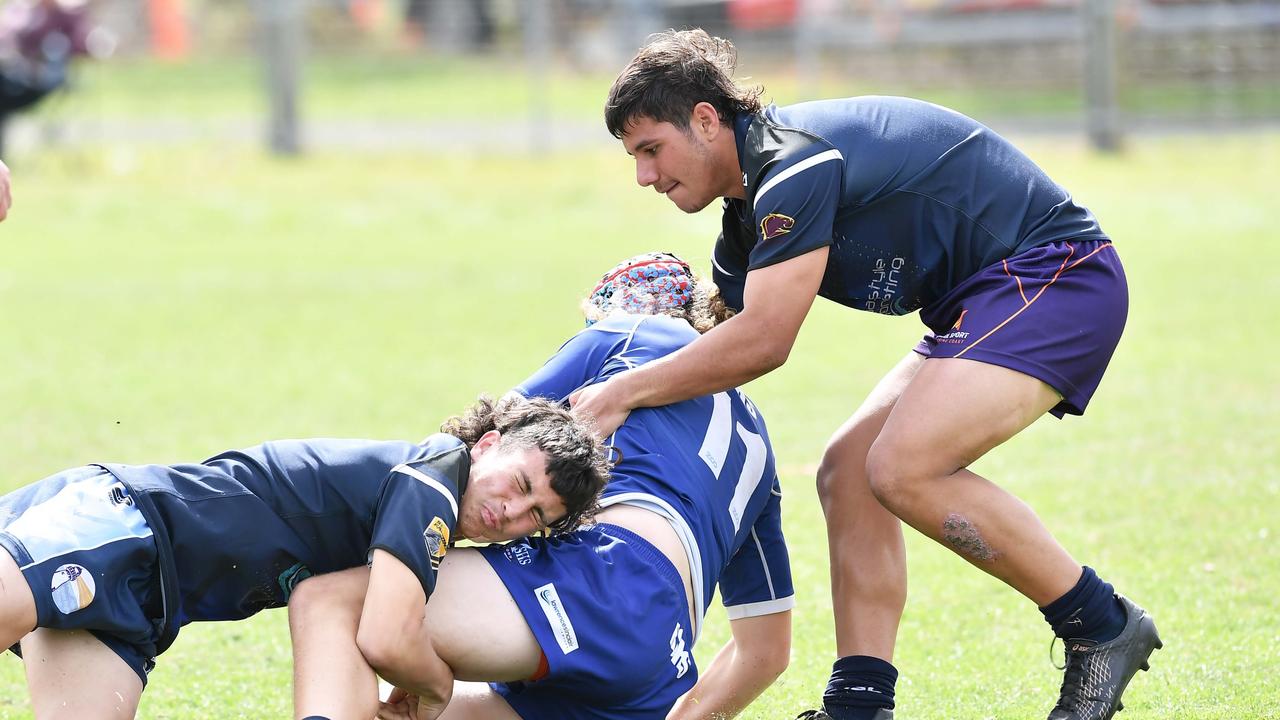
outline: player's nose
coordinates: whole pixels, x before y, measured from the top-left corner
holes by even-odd
[[[658,174],[651,164],[637,159],[636,166],[636,180],[639,185],[643,187],[647,187],[652,185],[658,181]]]

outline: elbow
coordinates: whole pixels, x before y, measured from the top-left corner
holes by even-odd
[[[407,664],[406,647],[402,635],[369,629],[362,624],[357,633],[356,641],[361,654],[377,674],[385,678],[400,677]]]
[[[757,369],[761,375],[771,372],[783,366],[789,357],[791,346],[790,342],[785,344],[775,344],[764,349],[758,359],[758,364]]]

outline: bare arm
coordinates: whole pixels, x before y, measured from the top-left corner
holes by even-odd
[[[732,638],[720,651],[709,667],[700,676],[694,687],[679,699],[668,715],[666,720],[726,720],[735,716],[745,708],[785,670],[789,662],[791,634],[791,610],[783,612],[731,621]]]
[[[10,175],[9,168],[0,160],[0,221],[4,220],[7,216],[11,204]]]
[[[426,620],[426,596],[416,575],[394,556],[380,549],[375,549],[369,579],[369,588],[365,597],[356,638],[359,649],[377,673],[389,682],[417,696],[421,704],[443,711],[452,693],[453,671],[436,653],[429,635]],[[419,717],[435,717],[420,712]]]
[[[828,247],[823,247],[780,263],[749,272],[744,291],[744,308],[742,312],[671,355],[617,375],[606,382],[583,389],[570,397],[575,413],[595,418],[598,432],[605,436],[617,428],[632,408],[659,406],[740,386],[779,367],[786,361],[801,326],[817,294],[826,266]]]

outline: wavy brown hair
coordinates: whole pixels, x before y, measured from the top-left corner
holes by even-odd
[[[678,31],[670,30],[650,36],[647,43],[618,75],[609,92],[605,107],[605,123],[613,136],[620,139],[633,119],[643,117],[660,122],[667,122],[687,131],[694,106],[701,102],[708,102],[718,111],[722,124],[729,125],[738,114],[759,112],[763,87],[740,87],[733,79],[738,54],[730,41],[712,36],[700,29]]]
[[[564,532],[575,529],[593,517],[599,509],[598,502],[609,476],[607,459],[602,444],[589,427],[571,416],[566,409],[545,399],[509,395],[498,401],[484,395],[460,415],[449,418],[442,425],[439,431],[455,436],[471,449],[485,433],[495,430],[501,433],[501,444],[508,447],[538,447],[547,457],[546,471],[552,488],[566,505],[566,516],[547,526],[554,532]]]

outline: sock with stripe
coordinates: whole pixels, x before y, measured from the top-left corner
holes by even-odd
[[[894,709],[895,686],[898,672],[892,664],[882,659],[868,656],[845,656],[834,662],[831,678],[823,696],[824,711],[835,720],[870,720],[880,708]]]

